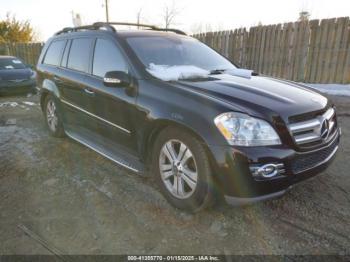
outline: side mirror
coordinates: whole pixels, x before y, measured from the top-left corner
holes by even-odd
[[[110,87],[126,87],[130,85],[131,83],[131,79],[129,75],[125,72],[121,71],[110,71],[105,74],[103,81],[105,86]]]

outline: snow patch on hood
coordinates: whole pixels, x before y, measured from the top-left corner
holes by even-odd
[[[231,75],[235,76],[242,77],[250,79],[253,73],[253,70],[244,69],[236,68],[234,69],[230,69],[225,71],[225,73]]]
[[[205,78],[209,76],[210,72],[201,68],[195,66],[189,65],[174,66],[162,65],[158,65],[151,63],[147,69],[148,72],[157,78],[158,78],[164,81],[176,81],[182,79],[201,78]]]

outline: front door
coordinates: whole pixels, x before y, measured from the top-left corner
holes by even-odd
[[[137,155],[137,141],[135,135],[135,127],[131,120],[133,110],[135,110],[136,96],[130,93],[127,87],[106,87],[103,82],[103,78],[106,72],[113,71],[120,71],[129,72],[129,67],[117,44],[112,39],[102,38],[98,38],[95,44],[91,75],[87,79],[87,87],[91,93],[90,96],[90,104],[91,112],[95,115],[93,127],[95,133],[102,136],[123,150],[126,150],[133,155]]]

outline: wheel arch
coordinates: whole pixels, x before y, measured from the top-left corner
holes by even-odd
[[[145,161],[147,170],[153,170],[151,165],[154,154],[153,150],[154,143],[161,131],[169,127],[176,127],[184,130],[198,139],[203,146],[209,160],[209,164],[211,171],[211,175],[215,197],[222,198],[222,192],[223,187],[219,177],[216,172],[219,170],[213,154],[209,146],[204,138],[195,130],[189,127],[184,124],[174,121],[166,119],[160,119],[155,122],[152,127],[147,138],[147,145],[145,145],[145,149],[144,154],[146,157]],[[152,176],[152,174],[149,175]]]
[[[173,120],[165,119],[158,119],[153,123],[147,136],[146,137],[143,148],[143,154],[145,157],[146,164],[149,165],[152,159],[154,142],[155,142],[160,132],[166,128],[171,127],[175,127],[184,130],[192,135],[198,139],[204,147],[209,159],[211,167],[215,170],[215,166],[214,158],[204,137],[197,132],[197,131],[183,123],[178,122]]]
[[[54,82],[48,79],[45,79],[43,82],[42,87],[40,92],[41,94],[40,101],[41,109],[43,110],[45,100],[48,95],[52,95],[56,98],[59,99],[60,97],[60,93],[58,88]]]

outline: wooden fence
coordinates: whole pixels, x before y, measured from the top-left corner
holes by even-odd
[[[290,80],[313,83],[350,83],[350,22],[349,17],[317,20],[253,27],[249,29],[243,28],[237,29],[233,31],[211,32],[194,35],[195,37],[204,42],[242,67],[252,69],[260,73]],[[29,64],[36,65],[43,43],[15,44],[0,44],[0,54],[7,54],[16,56],[22,59]]]
[[[290,80],[313,83],[350,83],[350,21],[348,16],[340,18],[317,20],[253,27],[249,29],[243,28],[232,31],[212,32],[193,35],[197,38],[215,49],[242,67],[252,69],[260,73]]]
[[[15,56],[22,59],[26,63],[31,65],[36,66],[42,48],[44,44],[42,43],[11,43],[7,44],[0,44],[0,55],[10,55]]]

